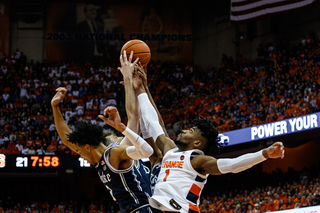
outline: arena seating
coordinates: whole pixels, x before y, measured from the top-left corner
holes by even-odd
[[[194,118],[201,116],[211,119],[216,122],[219,132],[224,132],[279,120],[303,115],[319,111],[320,101],[319,85],[320,81],[320,43],[317,36],[310,34],[298,44],[285,45],[290,41],[282,42],[274,47],[271,43],[261,44],[257,50],[257,59],[249,60],[242,56],[235,60],[223,54],[219,68],[212,67],[208,72],[195,64],[166,62],[162,63],[150,62],[148,66],[148,82],[150,90],[166,125],[169,134],[172,139],[182,129],[189,128]],[[119,64],[106,64],[102,62],[90,62],[80,63],[73,61],[28,61],[25,55],[20,52],[16,52],[10,57],[5,57],[0,62],[0,153],[11,154],[75,154],[62,144],[55,130],[52,115],[50,102],[55,93],[56,88],[62,86],[66,87],[68,91],[68,98],[60,105],[64,117],[71,129],[81,120],[86,120],[103,126],[106,130],[111,129],[96,117],[107,106],[112,105],[118,107],[123,118],[125,117],[124,108],[124,88],[119,83],[122,77],[117,68]]]

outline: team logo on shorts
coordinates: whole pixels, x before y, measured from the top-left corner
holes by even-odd
[[[181,155],[180,158],[180,160],[184,160],[184,155]]]

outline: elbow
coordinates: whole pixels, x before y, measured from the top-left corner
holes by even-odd
[[[152,149],[148,149],[143,151],[143,155],[145,158],[149,158],[153,153],[153,149],[150,147]]]

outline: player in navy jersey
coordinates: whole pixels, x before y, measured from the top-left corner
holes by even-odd
[[[134,164],[147,184],[150,185],[150,170],[148,166],[140,159],[138,160],[134,160]],[[106,131],[105,134],[106,134],[106,138],[112,141],[117,142],[121,145],[127,145],[132,146],[132,144],[129,140],[128,142],[125,137],[120,136],[120,137],[116,135],[117,134],[112,131]],[[130,123],[131,123],[129,119],[127,126],[129,127]]]
[[[71,149],[79,154],[97,169],[100,179],[109,191],[114,200],[120,205],[121,212],[151,212],[149,207],[148,200],[150,196],[150,190],[149,186],[144,180],[141,174],[135,166],[133,160],[137,160],[148,157],[153,153],[151,146],[144,140],[121,122],[119,114],[115,107],[109,107],[104,110],[104,115],[99,115],[99,118],[103,119],[106,123],[122,133],[135,146],[131,146],[115,143],[107,139],[103,133],[102,127],[85,122],[81,122],[76,126],[75,131],[72,132],[65,122],[58,106],[65,96],[67,91],[65,88],[58,88],[56,94],[51,101],[56,128],[63,143]],[[121,69],[133,69],[133,63],[131,63],[132,56],[131,55],[128,62],[125,56]]]

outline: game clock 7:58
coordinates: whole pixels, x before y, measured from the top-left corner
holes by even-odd
[[[31,164],[30,166],[33,167],[58,167],[60,163],[59,162],[59,158],[56,156],[30,156]],[[28,157],[17,157],[16,160],[16,167],[28,167]]]
[[[91,167],[89,163],[83,158],[78,155],[10,155],[0,154],[0,168],[89,168]]]

